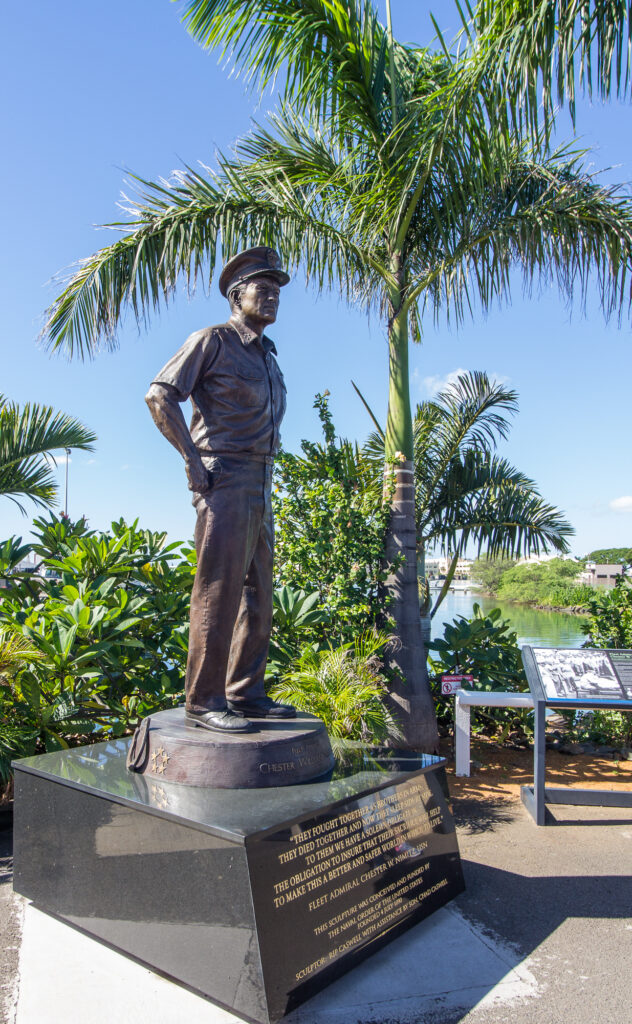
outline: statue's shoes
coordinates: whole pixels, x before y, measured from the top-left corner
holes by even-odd
[[[272,698],[265,696],[245,701],[228,701],[228,706],[231,711],[238,715],[242,715],[248,718],[292,718],[296,716],[296,708],[292,705],[275,702]]]
[[[210,730],[227,734],[251,732],[257,727],[240,715],[235,714],[228,706],[222,709],[199,712],[185,710],[185,721]]]

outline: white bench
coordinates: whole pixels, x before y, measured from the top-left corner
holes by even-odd
[[[481,691],[476,692],[460,689],[455,692],[455,746],[456,776],[470,776],[470,730],[471,726],[470,711],[471,706],[530,708],[534,707],[533,697],[528,693]]]

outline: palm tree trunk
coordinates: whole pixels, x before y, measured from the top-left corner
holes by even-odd
[[[455,574],[459,558],[458,554],[453,556],[440,592],[429,616],[433,618],[449,591],[451,585]]]
[[[420,592],[420,613],[422,638],[426,650],[431,639],[431,630],[432,622],[430,613],[431,607],[431,594],[426,574],[426,558],[425,541],[417,538],[417,569],[418,581],[423,581],[423,586],[424,594],[423,599]]]
[[[412,418],[410,405],[408,359],[408,325],[406,316],[397,316],[401,305],[401,290],[390,295],[392,315],[389,325],[389,400],[386,437],[386,457],[395,461],[386,471],[394,486],[386,554],[389,564],[400,558],[402,564],[385,581],[385,591],[391,599],[389,611],[395,621],[398,644],[389,659],[399,678],[391,686],[390,703],[403,734],[404,746],[433,754],[438,748],[438,732],[427,672],[426,653],[422,637],[418,591]]]

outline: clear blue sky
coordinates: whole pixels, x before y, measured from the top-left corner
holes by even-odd
[[[94,528],[103,528],[120,515],[153,529],[167,529],[174,540],[192,535],[193,519],[181,459],[155,429],[142,400],[152,376],[194,329],[225,319],[225,306],[214,281],[209,296],[180,297],[140,335],[130,319],[119,333],[120,351],[81,365],[48,355],[36,343],[42,312],[56,294],[52,276],[109,240],[95,225],[118,219],[117,203],[127,169],[154,179],[186,163],[207,162],[248,128],[249,118],[273,106],[273,97],[255,97],[195,45],[180,23],[178,6],[165,0],[111,0],[106,4],[37,0],[4,7],[1,59],[4,155],[1,168],[3,201],[1,391],[13,400],[45,402],[80,418],[99,435],[94,456],[76,452],[70,463],[70,515],[86,514]],[[413,402],[429,396],[435,386],[459,368],[485,370],[507,382],[520,393],[520,412],[502,453],[537,482],[545,498],[563,509],[577,530],[572,550],[581,555],[596,547],[632,544],[632,500],[611,504],[632,494],[630,443],[630,322],[605,324],[595,298],[586,311],[568,309],[554,290],[525,299],[517,282],[512,304],[455,330],[426,324],[424,343],[411,351]],[[338,432],[362,441],[371,425],[350,384],[353,377],[380,417],[385,418],[387,361],[384,329],[330,295],[317,298],[298,277],[283,293],[279,319],[273,331],[290,394],[283,436],[286,447],[296,449],[302,437],[316,439],[319,427],[312,406],[314,393],[328,388]],[[578,128],[595,170],[609,167],[604,181],[632,181],[631,107],[614,102],[605,106],[580,103]],[[447,2],[393,0],[394,31],[400,39],[429,44],[433,34],[427,10],[440,10],[447,33],[457,25]],[[28,533],[30,523],[5,499],[0,499],[0,537]]]

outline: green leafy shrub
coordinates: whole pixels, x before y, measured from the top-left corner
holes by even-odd
[[[538,606],[559,606],[559,599],[563,594],[568,602],[568,606],[579,606],[592,593],[591,588],[586,588],[576,583],[578,575],[584,564],[560,558],[555,558],[545,562],[533,564],[518,564],[504,573],[496,589],[498,599]]]
[[[619,578],[611,590],[592,590],[587,604],[588,618],[582,623],[581,628],[587,639],[583,646],[591,648],[632,648],[632,585],[624,578]],[[569,714],[569,735],[580,742],[587,741],[619,747],[632,747],[632,715],[612,710],[599,709],[584,715]]]
[[[22,578],[13,574],[0,606],[0,630],[21,638],[37,656],[21,660],[3,689],[2,728],[17,726],[36,739],[38,748],[57,749],[85,739],[120,735],[136,725],[142,717],[180,702],[188,638],[188,608],[195,563],[194,551],[179,543],[166,545],[164,533],[152,533],[119,520],[108,533],[90,532],[84,522],[74,523],[54,517],[35,522],[36,541],[32,547],[41,560],[41,575]],[[0,566],[0,574],[9,572],[6,562]]]
[[[272,698],[293,704],[300,710],[313,714],[322,719],[333,738],[362,740],[377,743],[397,735],[395,724],[385,703],[387,691],[380,655],[390,639],[387,634],[369,630],[352,642],[318,651],[306,646],[291,668],[270,691]]]
[[[552,608],[570,608],[581,609],[583,613],[587,608],[594,595],[594,588],[586,584],[555,585],[546,594],[546,599],[542,603]]]
[[[586,647],[601,648],[632,648],[632,586],[626,578],[619,578],[611,590],[592,590],[591,597],[587,603],[588,619],[581,625],[582,630],[587,636]]]
[[[597,709],[586,713],[578,714],[570,711],[568,737],[577,742],[590,742],[600,745],[606,745],[621,749],[632,749],[632,716],[627,712],[602,709]]]
[[[454,714],[454,697],[441,696],[441,675],[446,674],[467,674],[473,676],[473,682],[466,688],[484,691],[527,691],[528,687],[516,634],[511,628],[509,620],[502,620],[500,608],[483,613],[479,605],[474,603],[472,617],[457,616],[452,623],[444,623],[444,636],[429,643],[429,663],[433,674],[431,681],[440,728],[445,734],[453,728]],[[501,740],[514,731],[522,737],[532,734],[532,715],[523,709],[481,708],[477,710],[472,730],[492,735],[500,734]]]
[[[7,630],[1,630],[0,638],[0,786],[5,786],[11,778],[11,761],[16,758],[30,755],[35,752],[38,736],[37,730],[29,720],[16,697],[14,678],[24,666],[38,659],[40,655],[23,636]]]
[[[302,457],[284,452],[277,458],[274,501],[276,527],[276,581],[278,586],[286,585],[319,595],[319,604],[329,616],[328,639],[334,645],[353,641],[354,637],[385,621],[384,583],[393,566],[384,565],[385,541],[390,516],[389,503],[384,495],[381,478],[357,447],[344,440],[337,441],[326,394],[316,396],[315,403],[324,433],[324,444],[301,441]]]
[[[505,574],[516,565],[516,560],[507,558],[492,558],[487,556],[474,559],[471,570],[471,579],[475,582],[479,583],[484,591],[489,594],[496,595],[500,584]]]
[[[319,649],[325,644],[323,628],[329,621],[329,614],[320,605],[320,594],[316,591],[309,593],[284,585],[273,592],[273,612],[272,631],[265,677],[269,680],[277,679],[299,655],[302,648],[311,643],[315,651]]]

